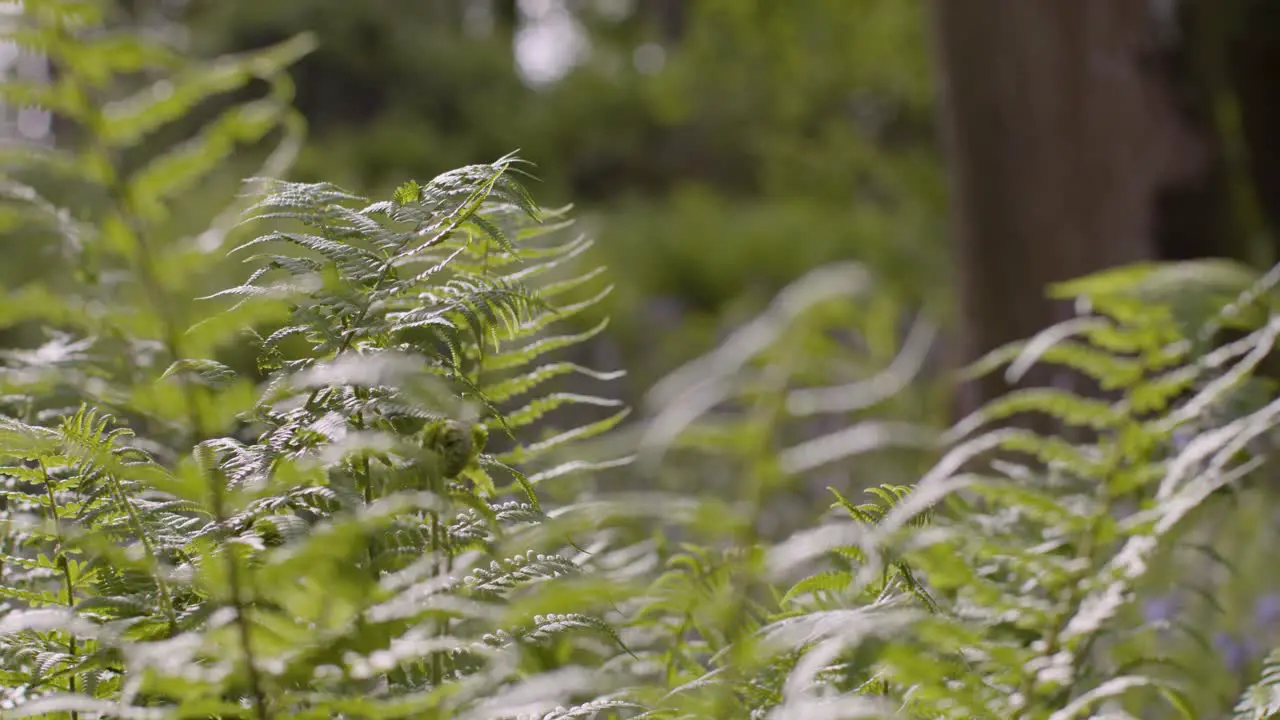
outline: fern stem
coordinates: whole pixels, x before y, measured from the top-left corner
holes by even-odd
[[[43,459],[39,458],[38,462],[50,507],[50,511],[54,524],[54,532],[57,545],[57,562],[60,567],[67,597],[66,604],[69,609],[74,609],[75,602],[73,581],[66,552],[65,541],[61,531],[57,502],[53,487],[53,483]],[[75,666],[78,650],[78,643],[74,633],[68,633],[67,647],[71,666]],[[68,678],[68,691],[74,694],[77,690],[75,671],[71,671]],[[70,716],[72,720],[78,720],[79,716],[77,711],[71,711]]]
[[[673,641],[667,651],[664,666],[665,683],[669,689],[675,685],[677,674],[677,653],[686,640],[686,636],[692,627],[693,617],[691,612],[684,612],[682,616],[680,625],[676,632],[672,634]]]
[[[370,462],[367,455],[363,455],[358,461],[357,465],[354,469],[356,483],[361,495],[362,504],[366,507],[372,504],[374,500]],[[371,577],[376,581],[378,577],[378,572],[376,566],[376,551],[375,542],[371,537],[366,547],[366,556]],[[362,412],[357,412],[352,419],[353,424],[357,430],[362,430],[367,428]],[[357,388],[357,397],[363,400],[367,399],[367,395]]]
[[[374,495],[369,461],[367,457],[363,457],[360,462],[361,466],[359,476],[359,481],[361,485],[362,499],[363,503],[366,507],[372,504],[374,500]],[[371,539],[366,549],[370,572],[375,581],[379,575],[376,565],[376,558],[377,550],[373,540]]]
[[[431,534],[430,547],[433,559],[433,576],[438,578],[445,572],[440,557],[443,544],[441,540],[441,525],[438,510],[432,508],[429,512],[431,527]],[[442,651],[438,650],[432,652],[431,663],[431,682],[433,688],[439,688],[443,681],[443,658]],[[443,497],[443,475],[437,470],[432,472],[432,492],[438,497]],[[439,638],[446,635],[448,631],[447,619],[438,619],[436,623],[436,633]]]
[[[750,416],[749,427],[761,436],[750,446],[754,449],[748,456],[750,467],[745,495],[748,521],[735,532],[733,547],[750,550],[756,548],[760,541],[758,525],[770,489],[781,475],[776,459],[778,454],[772,441],[776,428],[785,412],[786,388],[790,375],[790,356],[787,362],[780,362],[770,368],[766,376],[766,384],[757,398]],[[731,645],[736,644],[744,637],[743,628],[748,616],[749,594],[745,591],[755,578],[748,573],[738,584],[745,590],[737,594],[726,624],[726,639]],[[729,655],[731,664],[727,667],[712,717],[731,717],[735,715],[733,685],[741,676]],[[743,567],[731,568],[734,574],[742,573]]]
[[[234,552],[225,553],[228,587],[235,616],[238,639],[245,661],[248,686],[257,720],[269,720],[270,715],[252,644],[252,633],[247,614],[248,605],[244,593],[244,582],[240,572],[240,564]],[[136,242],[139,270],[153,303],[157,303],[166,332],[166,349],[172,360],[176,361],[182,357],[178,324],[171,309],[166,309],[169,304],[154,283],[154,267],[151,261],[151,251],[141,229],[132,228]],[[199,443],[207,434],[200,408],[200,398],[198,392],[187,379],[178,377],[185,403],[193,442]],[[214,517],[220,529],[228,519],[223,484],[218,475],[206,467],[205,471]]]
[[[1070,590],[1063,610],[1055,620],[1047,637],[1042,657],[1050,658],[1059,653],[1063,632],[1070,621],[1077,614],[1086,594],[1084,589],[1096,566],[1095,549],[1097,544],[1096,535],[1100,525],[1101,518],[1111,511],[1108,503],[1093,518],[1079,540],[1076,558],[1083,561],[1080,566],[1085,569],[1068,583]],[[1057,694],[1069,699],[1073,692],[1075,678],[1077,678],[1098,632],[1094,631],[1084,638],[1072,659],[1069,681]],[[1035,697],[1034,692],[1036,674],[1027,672],[1024,677],[1021,691],[1028,702],[1025,707],[1030,709],[1037,705],[1029,700]]]
[[[149,301],[162,323],[165,350],[172,362],[182,358],[181,343],[182,328],[176,315],[173,302],[165,294],[154,264],[154,251],[139,221],[139,216],[127,186],[116,171],[107,150],[96,136],[93,149],[100,157],[102,167],[108,168],[107,185],[113,207],[129,233],[133,248],[132,261]],[[235,616],[239,643],[245,659],[248,684],[257,720],[267,720],[270,716],[251,642],[251,630],[247,616],[240,568],[235,553],[226,553],[228,587]],[[184,378],[178,378],[184,400],[193,444],[198,444],[207,434],[196,389]],[[226,522],[227,516],[222,484],[215,474],[206,469],[212,509],[219,528]],[[101,117],[99,111],[94,111],[94,125]]]
[[[441,651],[437,650],[432,655],[432,684],[434,688],[439,688],[443,681],[443,657]],[[438,514],[433,511],[431,519],[432,525],[432,553],[438,555],[439,551],[439,538],[440,526]],[[447,620],[437,620],[437,636],[444,636],[447,632]],[[443,573],[443,568],[437,556],[435,577],[440,577]]]
[[[114,474],[107,473],[108,481],[117,503],[124,507],[135,532],[143,546],[148,558],[158,569],[154,577],[159,591],[162,608],[168,623],[170,634],[176,631],[177,625],[171,590],[163,574],[159,569],[160,561],[150,537],[135,509]]]
[[[257,720],[266,720],[270,717],[253,649],[250,623],[246,617],[247,605],[243,592],[244,583],[240,575],[240,565],[234,552],[225,552],[228,588],[234,613],[238,639],[245,660],[247,680]],[[216,474],[206,469],[205,473],[209,481],[214,515],[220,527],[225,523],[227,516],[221,483]]]

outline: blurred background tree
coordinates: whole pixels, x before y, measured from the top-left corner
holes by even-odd
[[[1280,218],[1280,158],[1273,138],[1278,97],[1271,79],[1280,63],[1280,18],[1276,4],[1251,0],[979,0],[957,3],[935,0],[934,33],[952,192],[952,233],[960,288],[962,360],[973,360],[996,347],[1025,338],[1074,314],[1065,302],[1050,302],[1043,290],[1050,284],[1139,261],[1226,258],[1264,268],[1277,259],[1274,226]],[[960,410],[974,410],[1006,389],[997,374],[976,383],[960,400]],[[1026,384],[1063,381],[1033,374]]]

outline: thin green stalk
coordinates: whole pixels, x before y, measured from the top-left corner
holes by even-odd
[[[111,488],[112,494],[120,505],[124,506],[134,530],[143,546],[149,560],[159,568],[159,559],[151,539],[135,509],[114,474],[107,473],[108,482]],[[154,577],[158,588],[163,612],[168,623],[170,634],[174,633],[177,625],[171,590],[162,573],[158,571]]]
[[[248,683],[257,720],[268,720],[270,716],[252,644],[251,629],[249,622],[240,565],[234,552],[227,552],[226,557],[228,583],[239,642],[245,658]],[[130,229],[134,237],[136,268],[152,302],[160,315],[166,331],[165,349],[173,362],[181,358],[180,328],[171,306],[162,293],[152,260],[152,251],[144,233],[130,221]],[[193,441],[197,443],[207,435],[200,406],[200,398],[196,388],[184,378],[178,378],[183,394]],[[228,518],[223,483],[216,473],[206,470],[213,513],[219,526],[223,525]],[[112,186],[120,189],[121,210],[126,211],[132,207],[124,188],[117,182]],[[122,217],[134,217],[121,212]]]
[[[99,165],[107,169],[106,184],[113,209],[128,232],[133,251],[131,260],[149,301],[162,323],[166,353],[172,362],[182,358],[181,335],[184,330],[177,316],[174,304],[166,295],[154,262],[154,251],[139,219],[139,215],[127,186],[116,171],[108,150],[95,132],[92,153],[98,154]],[[251,630],[247,616],[247,603],[244,596],[244,583],[235,553],[229,551],[226,556],[228,584],[241,648],[245,658],[249,688],[257,720],[268,720],[270,715],[251,641]],[[196,388],[183,378],[178,378],[184,399],[193,443],[198,443],[207,434]],[[221,478],[206,469],[212,509],[220,528],[228,517]],[[101,118],[100,111],[94,110],[91,114],[90,130],[95,129]]]
[[[366,507],[372,504],[374,500],[374,493],[370,462],[367,455],[363,455],[357,462],[354,469],[356,485],[360,492],[362,503]],[[376,582],[378,575],[376,564],[376,549],[372,538],[366,548],[366,556],[370,572]],[[357,412],[352,419],[355,429],[360,430],[367,429],[361,412]],[[367,399],[367,393],[358,387],[355,394],[362,400]]]
[[[225,552],[228,578],[228,586],[231,596],[231,603],[235,613],[235,622],[239,643],[245,658],[247,679],[256,717],[260,720],[268,720],[271,716],[269,712],[253,649],[250,624],[246,615],[248,605],[243,595],[244,582],[240,575],[240,565],[234,552]],[[220,528],[228,518],[221,480],[216,473],[206,469],[206,475],[209,480],[214,514]]]
[[[367,455],[361,457],[356,463],[354,468],[355,480],[357,487],[361,494],[362,505],[366,508],[374,502],[374,492],[369,459]],[[377,563],[378,551],[376,538],[370,536],[365,542],[365,556],[367,565],[366,569],[375,585],[379,578],[379,571]],[[365,633],[366,619],[364,613],[357,613],[354,620],[358,633]],[[365,425],[361,414],[357,413],[352,420],[357,430],[364,429]]]
[[[775,431],[785,413],[785,401],[786,387],[791,374],[791,358],[788,354],[784,362],[773,365],[766,374],[766,383],[751,412],[750,428],[761,435],[751,446],[755,450],[747,457],[751,464],[746,494],[748,521],[735,532],[734,547],[752,549],[759,545],[758,521],[764,510],[770,489],[783,477],[776,463],[777,454],[774,440]],[[722,680],[714,717],[730,717],[734,715],[734,698],[733,685],[741,678],[730,654],[730,663]],[[737,600],[733,605],[726,625],[727,639],[731,646],[740,642],[743,636],[742,627],[746,620],[748,609],[748,592],[735,593]],[[748,589],[755,578],[749,574],[741,580],[741,586]],[[735,571],[731,570],[731,577],[740,573]]]
[[[1060,651],[1061,635],[1072,618],[1077,614],[1085,596],[1086,581],[1091,577],[1096,564],[1095,552],[1097,545],[1097,534],[1102,520],[1110,511],[1109,503],[1092,519],[1078,543],[1076,559],[1085,561],[1080,564],[1082,568],[1077,577],[1068,582],[1069,590],[1063,612],[1056,617],[1045,641],[1045,648],[1040,655],[1049,659]],[[1027,672],[1023,677],[1021,693],[1028,700],[1022,717],[1039,709],[1033,701],[1036,697],[1035,690],[1036,674]],[[1078,677],[1093,641],[1096,632],[1084,639],[1072,661],[1072,678]],[[1073,687],[1069,685],[1062,692],[1069,696]]]
[[[431,528],[430,551],[433,558],[433,577],[440,578],[446,571],[439,557],[445,545],[441,537],[442,529],[440,521],[439,512],[433,508],[429,513]],[[439,688],[443,681],[443,656],[441,651],[437,650],[432,653],[431,676],[432,688]],[[443,478],[440,472],[434,471],[432,478],[432,491],[438,498],[443,495]],[[436,622],[436,632],[438,636],[444,636],[448,631],[447,619],[441,619]]]
[[[692,625],[693,618],[691,613],[687,612],[682,615],[681,623],[678,629],[672,636],[674,640],[667,649],[664,667],[665,684],[669,688],[674,686],[676,678],[677,651],[681,643],[685,642],[686,636]]]
[[[56,497],[53,490],[53,482],[42,458],[38,462],[50,506],[50,510],[53,520],[55,537],[57,544],[57,562],[60,567],[67,599],[66,604],[69,609],[73,609],[75,604],[74,587],[74,582],[70,572],[64,539],[61,530]],[[67,645],[72,667],[76,664],[78,649],[76,636],[69,632]],[[76,677],[74,671],[69,673],[68,684],[68,691],[74,694],[77,690]],[[78,720],[79,716],[77,711],[71,711],[70,715],[73,720]]]

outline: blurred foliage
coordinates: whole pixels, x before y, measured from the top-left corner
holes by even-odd
[[[1273,717],[1280,692],[1276,583],[1245,550],[1274,546],[1277,520],[1258,487],[1273,484],[1280,401],[1255,375],[1280,336],[1274,289],[1280,278],[1219,262],[1127,268],[1056,287],[1080,315],[992,355],[984,368],[1015,377],[1040,364],[1083,374],[1114,395],[1109,401],[1060,386],[1013,391],[946,431],[914,420],[938,403],[918,381],[936,334],[927,312],[904,333],[906,304],[937,313],[943,275],[927,240],[938,207],[921,67],[886,62],[919,27],[904,3],[776,4],[703,0],[675,27],[577,10],[604,49],[558,85],[527,88],[510,68],[511,38],[468,37],[458,3],[206,7],[191,27],[198,57],[224,42],[283,37],[272,16],[353,40],[352,56],[282,71],[311,45],[303,39],[253,57],[195,63],[130,33],[119,39],[41,18],[29,39],[62,65],[57,90],[4,82],[3,92],[59,111],[58,145],[7,165],[5,250],[23,251],[0,307],[0,324],[49,334],[1,357],[0,680],[5,717],[172,716],[507,718],[966,717],[1220,717],[1249,678],[1260,678],[1236,706],[1237,718]],[[610,381],[624,362],[546,362],[545,354],[588,338],[535,334],[604,297],[556,303],[604,276],[558,265],[587,244],[528,245],[550,227],[503,160],[404,185],[380,204],[324,184],[277,183],[248,214],[277,230],[237,244],[225,212],[202,223],[227,177],[282,168],[231,157],[242,145],[284,148],[300,133],[292,77],[317,131],[300,173],[386,184],[370,153],[394,126],[382,163],[412,164],[419,137],[436,138],[422,168],[528,134],[549,169],[545,189],[588,201],[622,283],[610,307],[630,322],[622,350],[672,365],[693,346],[714,346],[653,387],[643,421],[610,438],[622,452],[575,443],[612,429],[626,413],[612,397],[558,391],[557,377]],[[216,295],[255,299],[229,308],[193,298],[222,285],[226,247],[272,248],[250,260],[256,271]],[[633,47],[657,37],[674,44],[662,74],[626,71]],[[120,19],[178,37],[180,28],[136,1]],[[832,488],[831,512],[813,522],[807,492]],[[1002,425],[1028,413],[1052,419],[1048,433]],[[80,0],[26,0],[29,8],[93,8]],[[324,85],[369,65],[368,86]],[[1197,344],[1226,328],[1244,337],[1213,349]],[[416,117],[412,104],[484,115]],[[865,262],[832,264],[787,283],[797,270],[849,255]],[[557,434],[542,419],[576,404],[595,418],[556,416]],[[426,73],[456,94],[420,95]],[[411,39],[421,16],[435,32]],[[840,43],[866,31],[866,47]]]
[[[311,123],[312,137],[297,166],[299,180],[330,179],[380,193],[403,176],[429,177],[447,168],[501,155],[515,148],[539,167],[540,195],[556,203],[575,202],[600,239],[601,259],[620,270],[617,295],[609,308],[638,388],[677,361],[709,347],[717,331],[758,308],[781,286],[823,261],[851,259],[867,263],[902,305],[941,312],[948,281],[941,243],[942,184],[933,141],[930,80],[920,3],[914,0],[815,0],[799,3],[746,0],[658,2],[572,0],[565,5],[590,43],[590,52],[558,82],[528,85],[519,74],[514,47],[522,29],[535,21],[529,10],[553,11],[558,3],[301,0],[267,3],[190,0],[187,20],[194,48],[211,53],[259,46],[305,29],[315,33],[320,48],[295,69],[299,106]],[[653,355],[655,331],[679,346]],[[668,336],[679,318],[705,330]],[[652,312],[655,303],[680,314]]]

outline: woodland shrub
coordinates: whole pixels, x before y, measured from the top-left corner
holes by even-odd
[[[1057,288],[1078,301],[1081,316],[983,362],[1017,379],[1033,364],[1057,364],[1093,381],[1100,391],[1017,390],[946,431],[877,418],[919,371],[933,331],[915,326],[890,364],[869,375],[855,357],[897,337],[875,318],[875,281],[858,265],[825,266],[787,288],[764,313],[655,387],[636,442],[596,444],[628,415],[603,389],[617,373],[555,359],[593,334],[556,329],[605,297],[604,270],[585,269],[591,243],[528,195],[515,157],[458,169],[374,202],[329,184],[250,180],[245,196],[195,238],[161,232],[167,210],[242,143],[276,142],[265,174],[281,174],[301,128],[281,69],[307,49],[306,39],[201,65],[151,39],[108,29],[96,3],[27,1],[19,44],[46,53],[60,71],[52,86],[3,85],[4,98],[54,109],[72,138],[55,149],[10,148],[3,187],[8,236],[35,243],[61,271],[6,290],[0,309],[11,343],[0,372],[0,710],[5,718],[912,718],[1268,718],[1280,710],[1280,655],[1272,654],[1241,699],[1224,701],[1168,647],[1197,628],[1175,621],[1178,601],[1135,603],[1154,574],[1171,575],[1180,592],[1214,599],[1196,564],[1168,561],[1169,552],[1205,544],[1202,531],[1230,498],[1260,499],[1280,403],[1258,370],[1280,333],[1272,292],[1280,270],[1259,277],[1217,262],[1128,268]],[[779,533],[770,513],[800,486],[831,480],[831,513],[803,533]],[[888,477],[901,463],[877,463],[888,452],[937,454],[923,477]],[[624,465],[679,492],[610,489],[610,471]],[[855,463],[885,476],[860,499],[840,480]],[[228,252],[248,267],[232,286],[206,292]],[[188,133],[163,151],[139,154],[138,143],[176,125]],[[1041,434],[1010,420],[1031,412],[1051,417],[1059,431]],[[552,508],[538,498],[551,485],[574,488],[574,499]],[[214,119],[190,131],[195,107]]]

